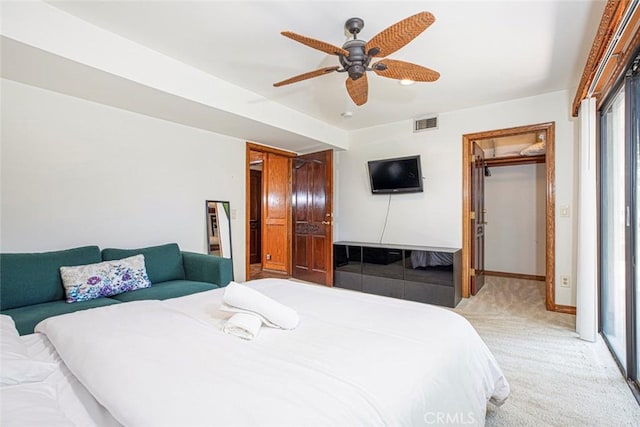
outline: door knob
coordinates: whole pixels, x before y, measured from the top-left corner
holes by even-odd
[[[330,225],[332,223],[329,221],[322,221],[322,224],[326,225]]]

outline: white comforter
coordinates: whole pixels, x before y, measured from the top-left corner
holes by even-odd
[[[20,384],[0,387],[0,426],[5,427],[34,427],[38,426],[55,427],[120,427],[119,423],[111,417],[108,411],[97,403],[90,393],[79,383],[77,379],[60,360],[59,356],[46,337],[41,334],[30,334],[19,337],[25,345],[31,361],[47,362],[56,365],[56,369],[43,381],[29,382],[24,382]]]
[[[166,301],[143,301],[120,304],[50,318],[40,323],[35,330],[45,333],[69,368],[94,396],[121,423],[128,426],[301,425],[335,426],[422,425],[441,419],[449,424],[483,425],[488,399],[503,401],[508,396],[509,386],[491,353],[472,327],[464,318],[448,310],[428,305],[276,279],[249,282],[256,289],[296,310],[301,316],[300,326],[291,331],[263,327],[259,336],[251,342],[221,332],[221,327],[230,314],[219,310],[224,288]]]

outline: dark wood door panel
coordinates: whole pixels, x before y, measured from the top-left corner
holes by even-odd
[[[262,196],[262,170],[252,170],[250,172],[250,190],[249,229],[250,263],[253,264],[261,263],[261,226]]]
[[[327,245],[327,241],[326,236],[322,235],[315,235],[310,238],[312,244],[314,256],[313,258],[313,265],[312,267],[314,271],[323,272],[327,271],[326,270],[327,261],[326,257],[327,253],[324,249]]]
[[[293,238],[295,239],[294,248],[295,248],[294,255],[294,262],[295,268],[302,268],[307,269],[308,255],[307,247],[306,243],[307,239],[305,235],[297,235]]]
[[[293,188],[294,220],[296,224],[302,223],[306,223],[312,220],[309,215],[309,208],[308,210],[311,192],[310,193],[311,177],[309,174],[309,165],[303,160],[297,158],[293,160],[293,175],[294,183]]]
[[[250,211],[249,213],[251,221],[260,221],[261,217],[262,186],[262,170],[250,170]]]
[[[294,277],[313,282],[331,286],[333,281],[332,218],[332,198],[333,170],[332,166],[333,152],[329,151],[300,156],[293,160],[293,195],[292,199],[294,224],[293,223],[294,243]]]
[[[327,177],[328,171],[326,162],[314,163],[314,167],[312,170],[313,176],[310,185],[313,196],[312,202],[309,207],[312,221],[317,222],[321,222],[327,219],[327,213],[331,213],[333,209],[327,210],[327,197],[331,197],[332,193],[327,193]]]
[[[261,262],[261,230],[259,226],[259,223],[255,221],[250,221],[250,234],[249,238],[250,246],[250,264],[256,264]]]

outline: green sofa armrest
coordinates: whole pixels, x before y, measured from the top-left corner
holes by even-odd
[[[186,280],[206,282],[215,284],[221,287],[226,286],[229,282],[233,280],[233,275],[232,260],[218,256],[182,251],[183,263],[186,276]]]

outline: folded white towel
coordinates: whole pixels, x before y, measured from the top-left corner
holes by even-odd
[[[260,328],[262,324],[262,320],[256,315],[248,313],[236,313],[227,321],[223,327],[223,332],[234,335],[247,340],[250,340],[254,338],[258,335]]]
[[[248,312],[258,314],[267,325],[284,329],[294,329],[299,324],[299,317],[296,311],[247,286],[239,284],[235,282],[231,282],[226,286],[223,300],[224,304],[221,306],[221,310],[235,312]]]

